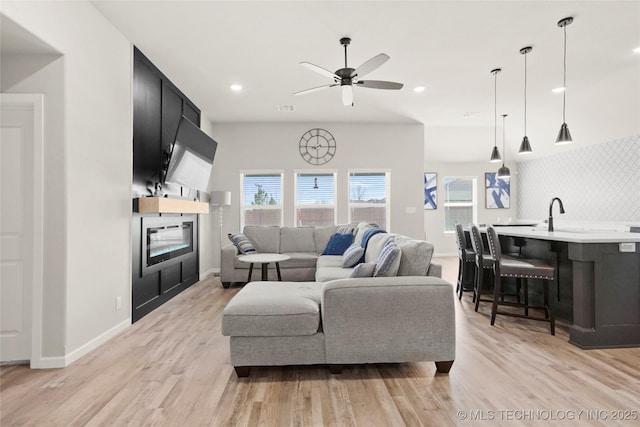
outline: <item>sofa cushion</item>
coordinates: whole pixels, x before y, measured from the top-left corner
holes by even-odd
[[[324,226],[320,227],[314,227],[314,241],[317,253],[321,254],[324,250],[331,236],[337,232],[337,226]]]
[[[317,262],[316,267],[318,269],[326,267],[341,267],[342,260],[342,256],[338,255],[320,255]]]
[[[232,243],[236,246],[241,254],[247,254],[256,253],[256,249],[250,241],[244,234],[240,233],[228,233],[228,237]]]
[[[355,278],[372,277],[374,273],[376,267],[376,263],[360,263],[353,268],[350,278]]]
[[[316,269],[315,278],[316,282],[326,282],[332,280],[340,279],[349,278],[354,268],[343,268],[339,266],[332,267],[325,267]]]
[[[229,302],[223,312],[222,327],[222,333],[226,336],[289,336],[312,335],[316,334],[320,327],[320,312],[321,284],[313,282],[251,282],[238,292]]]
[[[263,253],[279,253],[280,247],[280,227],[276,226],[270,226],[266,227],[258,226],[244,226],[244,235],[251,241],[258,252]]]
[[[397,244],[401,251],[400,263],[397,276],[426,276],[428,272],[434,250],[434,245],[430,242],[412,239],[405,236],[396,235],[395,238]]]
[[[347,248],[343,254],[342,260],[341,267],[348,268],[352,267],[359,263],[362,258],[363,258],[364,254],[364,249],[358,242],[354,242],[352,245]]]
[[[397,274],[400,262],[401,252],[398,246],[395,242],[395,239],[391,238],[386,243],[377,260],[375,269],[373,273],[373,277],[387,277],[396,276]]]
[[[355,228],[351,225],[342,225],[337,227],[336,233],[345,234],[353,234]]]
[[[318,257],[318,254],[314,252],[287,252],[282,254],[290,256],[290,259],[279,263],[281,268],[313,268],[315,269]]]
[[[322,255],[342,255],[348,247],[352,244],[353,240],[353,234],[343,234],[335,233],[330,239],[326,247],[322,253]]]
[[[365,222],[360,222],[356,227],[354,233],[354,240],[362,245],[362,240],[365,232],[370,229],[374,228],[378,228],[372,225]]]
[[[317,252],[314,241],[314,229],[311,227],[282,227],[280,231],[280,246],[279,253],[313,252]]]
[[[393,235],[386,233],[379,233],[371,236],[365,249],[365,258],[364,262],[376,262],[386,243]]]

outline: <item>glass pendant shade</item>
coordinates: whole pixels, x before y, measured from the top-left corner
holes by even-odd
[[[527,154],[532,153],[532,149],[527,136],[524,136],[519,149],[519,154]]]
[[[563,144],[568,144],[573,142],[572,139],[569,129],[566,123],[563,123],[559,132],[556,140],[556,144],[562,145]]]
[[[497,177],[500,178],[509,178],[510,176],[510,171],[508,167],[506,167],[503,163],[502,167],[500,167],[497,173]]]
[[[497,146],[494,146],[494,147],[491,154],[490,162],[499,162],[502,160],[501,157],[499,150]]]

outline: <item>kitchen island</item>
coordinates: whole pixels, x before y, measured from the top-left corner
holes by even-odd
[[[519,252],[525,257],[545,259],[556,267],[556,281],[558,300],[556,304],[556,314],[569,323],[570,343],[582,348],[640,347],[640,233],[565,228],[550,232],[542,228],[528,227],[495,226],[505,252]]]

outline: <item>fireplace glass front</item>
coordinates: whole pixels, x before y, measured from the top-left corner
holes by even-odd
[[[148,267],[175,258],[193,251],[193,222],[181,222],[176,224],[170,224],[162,226],[154,226],[146,228],[146,266]]]

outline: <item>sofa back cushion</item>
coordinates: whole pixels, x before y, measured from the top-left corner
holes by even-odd
[[[401,257],[398,272],[398,276],[427,276],[429,267],[434,250],[434,246],[431,242],[411,239],[405,236],[397,235],[395,237],[396,243],[401,250]]]
[[[319,254],[323,252],[327,245],[332,235],[337,232],[337,226],[327,226],[323,227],[317,227],[314,229],[313,240],[315,244],[315,252]]]
[[[245,226],[243,233],[253,244],[258,253],[279,253],[280,247],[280,227],[276,226],[263,227],[261,226]]]
[[[280,253],[286,253],[307,252],[316,253],[316,249],[314,241],[314,228],[310,227],[282,227],[280,230]]]
[[[369,238],[367,245],[365,249],[365,262],[377,262],[378,257],[382,251],[386,242],[392,236],[387,233],[378,233]]]

